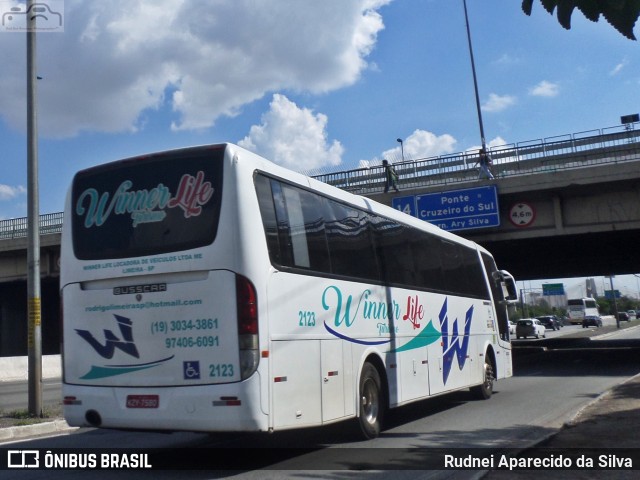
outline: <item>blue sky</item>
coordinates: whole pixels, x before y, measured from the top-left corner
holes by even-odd
[[[363,162],[379,163],[382,158],[401,159],[398,138],[404,139],[404,154],[409,159],[463,151],[480,145],[480,141],[462,0],[181,0],[55,0],[64,6],[64,33],[38,33],[38,101],[40,213],[61,212],[67,189],[76,170],[108,161],[169,148],[228,141],[248,147],[276,162],[304,172],[353,168]],[[531,17],[521,12],[520,1],[467,0],[486,139],[490,145],[508,144],[619,125],[620,116],[639,112],[640,62],[638,43],[624,38],[603,19],[593,24],[574,11],[571,31],[566,30],[536,2]],[[0,219],[26,216],[26,42],[24,33],[0,31],[3,66],[0,70]],[[3,13],[20,2],[0,0]]]

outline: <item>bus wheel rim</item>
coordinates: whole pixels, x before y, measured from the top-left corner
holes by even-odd
[[[379,409],[379,395],[378,390],[374,381],[370,379],[366,381],[363,387],[361,402],[362,402],[362,411],[364,417],[369,424],[374,424],[377,420]]]

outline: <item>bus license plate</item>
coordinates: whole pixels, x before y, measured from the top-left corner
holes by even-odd
[[[159,395],[128,395],[126,401],[126,408],[159,408]]]

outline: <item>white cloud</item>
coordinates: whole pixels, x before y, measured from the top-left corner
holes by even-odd
[[[507,142],[502,137],[498,136],[489,141],[487,144],[488,149],[491,150],[492,148],[499,147],[507,145]],[[464,151],[466,152],[476,152],[481,149],[481,145],[477,145],[469,147]]]
[[[506,140],[499,136],[498,136],[488,142],[488,147],[490,148],[502,146],[508,145],[507,144]]]
[[[404,150],[404,159],[407,160],[433,157],[454,152],[456,141],[454,137],[448,134],[438,135],[428,131],[417,129],[403,141],[403,147],[399,146],[383,152],[381,156],[394,162],[402,161],[402,147]]]
[[[559,85],[556,83],[552,83],[548,81],[544,80],[535,86],[529,89],[529,94],[533,96],[546,97],[556,97],[559,93]]]
[[[514,65],[520,63],[520,59],[511,55],[507,53],[503,53],[497,60],[491,62],[496,65],[509,66]]]
[[[327,121],[327,116],[298,106],[283,95],[275,94],[270,105],[270,110],[262,115],[261,124],[252,126],[249,135],[242,139],[238,144],[292,170],[304,172],[326,166],[338,166],[341,162],[341,157],[344,150],[339,141],[334,141],[328,144],[326,131]]]
[[[38,43],[38,72],[44,79],[38,82],[39,130],[43,136],[56,137],[72,136],[83,130],[111,132],[134,131],[141,128],[144,112],[167,106],[173,109],[172,128],[177,129],[209,128],[219,116],[235,116],[244,105],[272,92],[288,89],[302,92],[323,93],[354,84],[367,66],[367,57],[375,46],[378,34],[384,27],[378,10],[392,0],[326,0],[320,1],[280,0],[273,2],[257,2],[253,0],[113,0],[93,1],[67,0],[65,4],[65,34],[48,34],[45,41]],[[23,129],[25,124],[24,35],[3,33],[3,67],[0,71],[0,116],[15,129]]]
[[[15,186],[17,187],[1,184],[0,185],[0,201],[9,200],[16,198],[18,196],[26,193],[26,189],[22,186]]]
[[[516,97],[509,95],[505,95],[501,96],[494,93],[491,93],[488,100],[482,105],[482,110],[488,112],[498,112],[506,109],[510,107],[516,103]]]
[[[625,57],[622,61],[615,66],[609,73],[610,76],[614,76],[619,74],[628,64],[629,63],[628,58]]]

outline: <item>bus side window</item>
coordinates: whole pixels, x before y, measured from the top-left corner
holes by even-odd
[[[444,287],[443,272],[441,262],[440,241],[437,237],[430,235],[420,235],[416,234],[411,242],[411,248],[414,266],[417,279],[417,284],[423,288],[429,289],[435,291],[443,291]]]
[[[277,229],[279,242],[280,260],[280,265],[285,266],[293,265],[293,255],[292,246],[290,238],[290,231],[285,201],[281,185],[278,181],[270,180],[277,223]]]
[[[308,191],[295,187],[258,175],[256,179],[256,186],[271,259],[272,263],[282,266],[309,269],[321,272],[329,272],[330,269],[324,222],[322,216],[322,199]]]
[[[287,207],[288,219],[294,251],[294,262],[292,266],[310,269],[319,272],[330,272],[329,255],[325,232],[325,223],[323,217],[321,197],[305,190],[289,186],[283,185]]]
[[[331,218],[325,218],[331,263],[332,273],[368,280],[379,281],[380,277],[375,255],[373,239],[369,223],[369,218],[367,213],[335,201],[328,201],[330,209]]]
[[[371,215],[371,219],[377,253],[379,257],[382,277],[385,283],[405,285],[415,285],[416,281],[414,268],[414,264],[409,246],[409,242],[410,230],[405,226],[390,220],[375,215]]]
[[[276,216],[274,204],[274,199],[271,187],[271,183],[269,179],[261,175],[256,175],[255,180],[255,184],[261,216],[265,232],[268,250],[272,264],[282,265],[280,250],[280,246]]]

